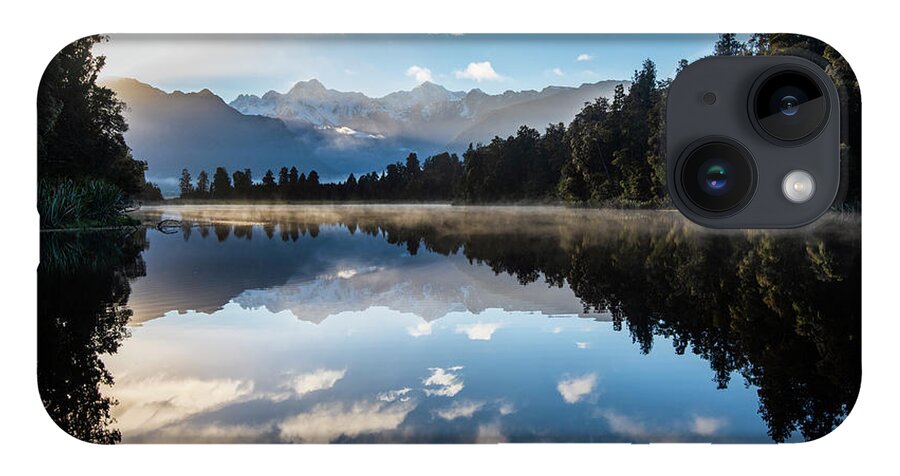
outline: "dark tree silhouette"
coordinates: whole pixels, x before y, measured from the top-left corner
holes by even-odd
[[[214,175],[210,193],[213,198],[230,198],[232,195],[232,185],[227,170],[223,167],[218,167],[216,170]]]
[[[121,441],[120,431],[109,428],[114,421],[109,412],[116,401],[102,394],[101,387],[115,384],[113,377],[103,364],[102,356],[116,352],[121,343],[128,335],[126,324],[132,313],[126,306],[130,291],[129,281],[145,274],[141,253],[146,246],[144,231],[128,234],[109,232],[41,234],[41,259],[38,272],[38,386],[43,404],[53,421],[69,434],[84,441],[109,444]]]
[[[42,76],[38,91],[38,179],[66,178],[71,179],[101,179],[120,188],[125,193],[131,195],[140,193],[143,186],[146,163],[133,158],[123,136],[128,127],[122,114],[125,106],[110,89],[96,85],[96,80],[105,63],[104,56],[94,56],[91,51],[94,45],[105,40],[105,36],[87,36],[68,45],[53,58]]]
[[[207,172],[205,170],[201,170],[198,175],[196,191],[196,194],[201,197],[206,197],[209,193],[209,180]]]
[[[180,197],[185,198],[191,197],[194,193],[194,189],[192,183],[190,172],[186,168],[181,171],[181,177],[179,181]]]

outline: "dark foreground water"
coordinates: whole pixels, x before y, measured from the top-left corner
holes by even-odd
[[[855,401],[860,381],[860,241],[858,217],[832,215],[813,228],[778,232],[712,232],[687,223],[674,212],[602,212],[543,208],[210,206],[145,209],[138,216],[149,224],[168,217],[183,220],[179,228],[42,234],[39,279],[39,387],[49,414],[63,429],[82,439],[100,442],[309,442],[692,441],[737,442],[800,441],[824,436],[842,421]]]

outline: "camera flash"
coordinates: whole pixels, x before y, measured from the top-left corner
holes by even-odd
[[[815,192],[815,182],[811,174],[802,170],[795,170],[786,174],[782,182],[782,190],[785,197],[790,201],[796,203],[803,203],[811,199]]]

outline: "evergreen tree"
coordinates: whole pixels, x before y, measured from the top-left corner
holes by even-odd
[[[722,34],[714,46],[714,55],[719,56],[737,56],[747,54],[747,46],[736,39],[736,35],[732,33],[728,33],[726,34]]]
[[[145,181],[141,191],[136,198],[142,202],[160,202],[164,200],[160,188],[152,182],[148,181]]]
[[[623,127],[620,148],[614,152],[613,164],[618,170],[621,198],[634,201],[645,202],[653,198],[653,171],[648,161],[650,136],[651,136],[651,112],[658,98],[657,93],[656,68],[653,62],[647,58],[640,71],[636,71],[628,94],[623,103],[623,123],[618,127]]]
[[[345,197],[350,198],[355,198],[358,184],[356,179],[353,173],[351,173],[344,184],[344,193]]]
[[[305,173],[301,173],[298,178],[293,197],[301,199],[306,198],[308,181]]]
[[[223,167],[217,167],[214,174],[210,192],[213,198],[219,199],[226,198],[230,198],[232,195],[232,189],[231,180],[226,169]]]
[[[202,169],[198,175],[196,193],[198,196],[203,197],[207,196],[209,193],[209,180],[207,172]]]
[[[566,133],[566,139],[570,154],[570,160],[563,168],[559,190],[563,198],[569,201],[602,200],[612,198],[618,195],[618,181],[612,161],[618,135],[610,118],[614,113],[618,116],[619,110],[612,110],[606,98],[598,98],[595,102],[586,105],[571,123]],[[618,95],[614,100],[617,105],[625,100]]]
[[[288,189],[285,197],[292,198],[296,198],[300,197],[301,193],[301,181],[298,175],[298,171],[296,167],[292,166],[288,174]]]
[[[233,175],[233,195],[240,198],[250,198],[252,187],[252,174],[250,169],[245,169],[242,171],[236,171]]]
[[[273,171],[270,169],[266,171],[266,172],[262,180],[262,186],[263,192],[266,198],[272,198],[275,196],[277,189],[277,183]]]
[[[284,192],[288,189],[289,179],[289,173],[287,167],[281,167],[278,176],[278,181],[277,185],[282,192]]]
[[[188,198],[193,194],[194,190],[192,183],[190,174],[188,170],[184,168],[181,173],[181,177],[179,182],[180,196],[182,198]]]
[[[306,198],[317,199],[321,199],[321,196],[319,195],[320,191],[319,175],[315,170],[311,170],[306,180],[305,187],[304,185]]]

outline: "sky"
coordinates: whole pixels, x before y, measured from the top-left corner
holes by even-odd
[[[398,90],[408,90],[427,80],[454,90],[480,89],[492,95],[509,90],[540,89],[549,85],[572,86],[609,79],[630,79],[645,58],[655,60],[661,78],[673,76],[679,59],[693,60],[710,54],[717,35],[703,35],[367,35],[111,35],[109,42],[95,46],[95,52],[107,56],[107,63],[100,77],[131,77],[164,90],[196,91],[207,88],[229,102],[242,93],[261,95],[270,90],[285,92],[298,81],[315,78],[331,89],[361,92],[371,97],[379,97]]]

